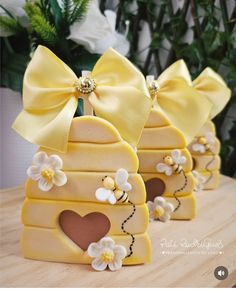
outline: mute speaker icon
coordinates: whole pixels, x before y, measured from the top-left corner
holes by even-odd
[[[218,272],[219,277],[220,276],[224,276],[225,275],[225,271],[221,270],[219,271]]]
[[[223,280],[227,278],[228,276],[228,269],[226,267],[222,266],[218,266],[215,270],[214,273],[215,277],[219,280]]]

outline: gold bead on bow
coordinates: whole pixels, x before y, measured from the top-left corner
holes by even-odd
[[[83,94],[89,94],[94,91],[96,87],[96,83],[94,79],[88,76],[82,76],[77,80],[75,82],[75,86],[77,90]]]

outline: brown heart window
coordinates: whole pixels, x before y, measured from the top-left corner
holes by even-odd
[[[66,210],[60,213],[59,220],[59,224],[63,232],[76,244],[83,250],[86,251],[91,242],[97,242],[109,232],[111,225],[109,219],[103,214],[99,212],[93,212],[88,214],[83,217],[71,210]]]

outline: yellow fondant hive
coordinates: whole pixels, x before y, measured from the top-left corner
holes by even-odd
[[[186,147],[186,142],[184,136],[178,129],[173,126],[160,109],[153,108],[144,129],[138,145],[139,169],[140,174],[141,174],[146,185],[147,199],[152,201],[157,196],[161,196],[174,205],[176,209],[180,201],[180,206],[173,213],[171,217],[173,219],[191,219],[195,217],[196,211],[196,205],[194,193],[195,184],[195,180],[191,172],[192,168],[192,161],[191,156]],[[172,174],[171,176],[167,176],[163,173],[157,172],[156,167],[158,163],[163,162],[163,157],[170,155],[174,149],[178,149],[182,155],[186,157],[186,163],[182,165],[186,178],[186,184],[183,189],[176,193],[176,190],[184,186],[185,178],[183,174]],[[178,198],[179,202],[176,200],[175,196]]]
[[[131,146],[122,139],[118,131],[108,122],[100,118],[92,116],[84,116],[73,119],[69,137],[68,152],[63,154],[43,148],[38,149],[44,151],[49,155],[56,154],[60,156],[63,161],[63,169],[67,177],[67,183],[60,187],[54,186],[49,192],[42,192],[35,181],[28,179],[26,183],[26,198],[23,205],[22,214],[22,221],[24,225],[21,241],[23,253],[26,258],[50,261],[76,263],[83,263],[87,264],[91,262],[91,258],[87,255],[86,250],[83,250],[64,233],[59,224],[59,217],[62,212],[68,210],[75,212],[82,217],[94,212],[103,214],[109,219],[110,227],[107,235],[114,239],[116,243],[124,246],[129,254],[133,234],[135,240],[132,248],[133,252],[130,257],[124,259],[123,264],[129,265],[149,262],[151,257],[151,247],[149,238],[146,232],[148,225],[148,210],[145,203],[146,195],[145,186],[141,176],[137,173],[138,167],[138,158]],[[114,177],[119,168],[125,168],[129,174],[129,181],[132,186],[129,196],[130,203],[112,205],[108,202],[102,203],[95,198],[95,191],[102,186],[102,179],[106,176]],[[136,209],[133,216],[124,225],[126,233],[122,229],[122,222],[133,213],[134,205]]]

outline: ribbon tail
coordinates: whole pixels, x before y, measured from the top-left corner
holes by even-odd
[[[130,87],[120,87],[104,86],[100,86],[96,88],[96,93],[91,93],[89,100],[93,107],[96,115],[107,120],[115,126],[123,138],[125,140],[132,145],[135,146],[138,144],[141,134],[150,112],[151,108],[151,99],[143,94],[142,92],[134,88]]]

